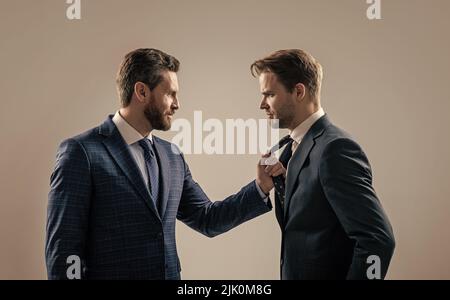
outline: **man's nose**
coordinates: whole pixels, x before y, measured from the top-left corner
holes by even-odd
[[[261,101],[260,105],[260,109],[264,110],[268,108],[268,105],[265,97],[263,97],[263,99]]]
[[[180,104],[178,98],[174,98],[174,100],[172,104],[172,108],[174,109],[178,109],[180,108]]]

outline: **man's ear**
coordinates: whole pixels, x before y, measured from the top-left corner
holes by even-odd
[[[294,91],[297,101],[301,102],[305,97],[306,95],[306,89],[305,85],[301,83],[297,83],[294,87]]]
[[[139,102],[145,102],[147,98],[148,99],[150,95],[150,90],[146,83],[140,82],[136,82],[134,86],[134,93]]]

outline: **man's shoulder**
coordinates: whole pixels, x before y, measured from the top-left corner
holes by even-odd
[[[75,141],[81,144],[83,144],[95,142],[102,140],[100,135],[99,133],[99,129],[100,125],[90,129],[76,135],[69,138],[67,139]]]
[[[71,137],[65,139],[60,143],[60,148],[74,148],[72,147],[78,148],[80,147],[87,151],[91,148],[97,148],[99,144],[103,139],[99,133],[100,125],[90,129]]]
[[[81,143],[88,142],[96,140],[99,140],[99,126],[97,126],[95,127],[90,129],[76,135],[70,138],[71,139]]]
[[[361,146],[351,134],[335,125],[330,122],[323,132],[319,139],[315,140],[318,147],[316,149],[319,164],[327,164],[328,160],[323,158],[334,158],[338,160],[338,161],[342,161],[342,158],[364,158],[364,160],[367,160],[366,154]]]
[[[319,143],[323,149],[328,148],[338,149],[342,147],[349,146],[355,146],[359,147],[359,145],[354,137],[349,133],[345,130],[331,123],[325,128],[320,140]]]
[[[357,170],[355,166],[360,166],[366,170],[367,170],[367,174],[371,174],[370,165],[366,154],[363,149],[353,136],[344,130],[332,124],[324,131],[321,141],[317,142],[320,144],[319,149],[318,162],[323,170],[334,170],[333,172],[340,169],[346,168],[346,172],[352,172],[349,170]]]
[[[345,130],[331,123],[325,128],[323,136],[325,141],[329,142],[340,139],[349,139],[353,140],[354,138]]]

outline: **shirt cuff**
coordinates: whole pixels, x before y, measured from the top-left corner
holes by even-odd
[[[268,199],[268,195],[265,194],[256,182],[257,181],[254,181],[255,183],[256,188],[259,193],[261,197],[265,204],[266,203],[267,205]]]

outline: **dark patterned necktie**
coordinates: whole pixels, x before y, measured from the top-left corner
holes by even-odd
[[[292,155],[292,146],[293,140],[289,135],[282,138],[279,142],[273,149],[276,150],[280,149],[286,145],[285,149],[280,156],[279,159],[285,169],[286,169],[289,161]],[[283,175],[280,175],[273,178],[275,192],[279,198],[282,205],[284,205],[285,197],[285,179]]]
[[[139,145],[141,146],[144,151],[144,156],[148,177],[148,181],[151,196],[156,208],[158,209],[159,182],[159,170],[157,158],[156,158],[152,143],[147,137],[139,141]]]

